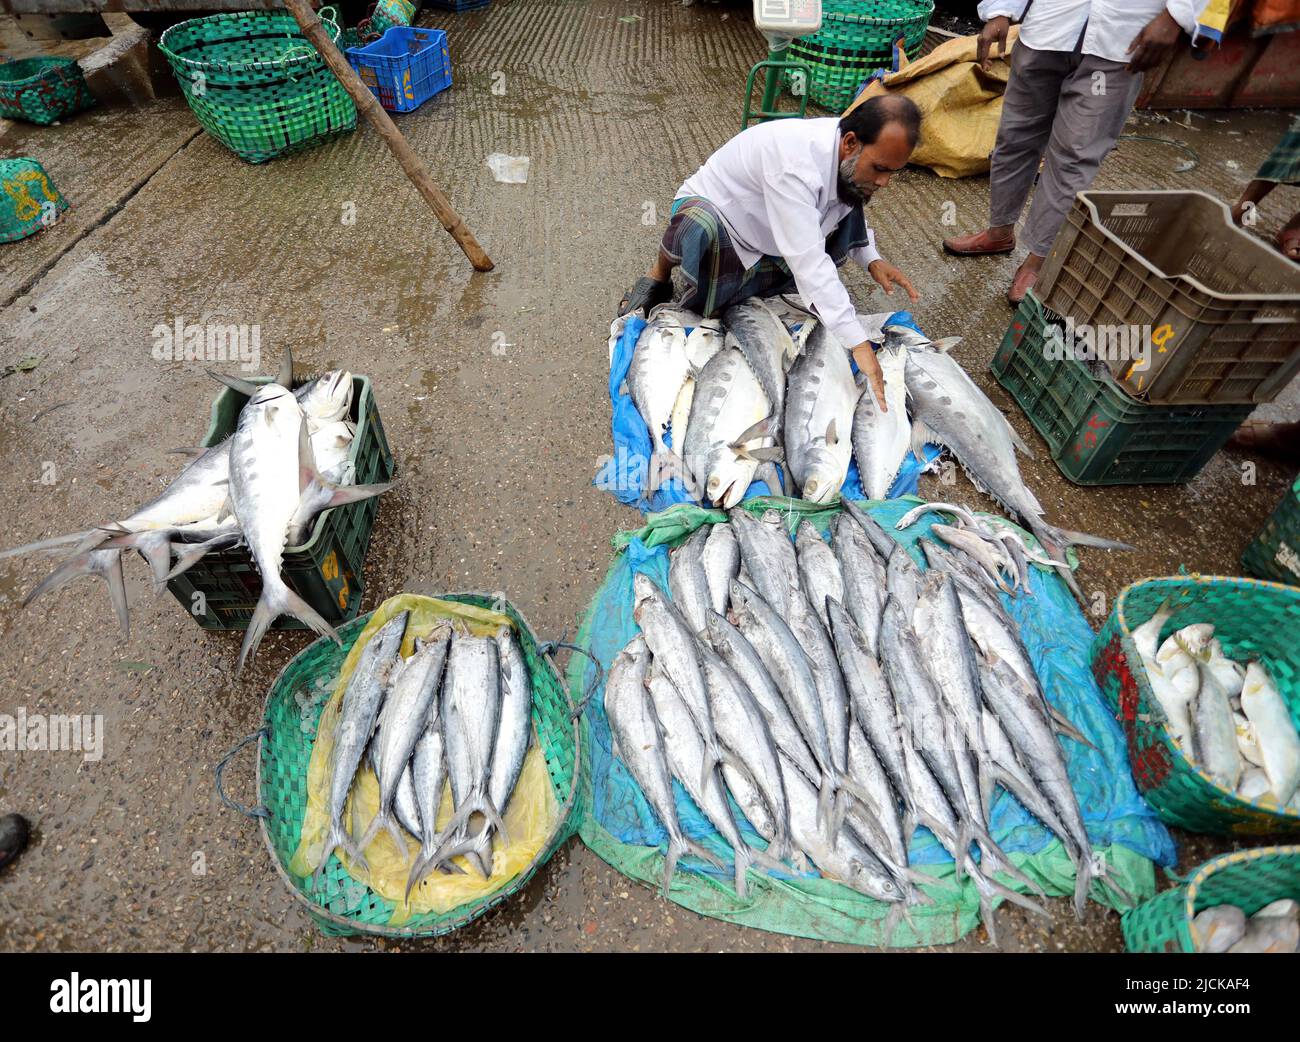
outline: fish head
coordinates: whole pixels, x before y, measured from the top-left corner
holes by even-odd
[[[729,509],[739,504],[752,481],[756,461],[742,459],[729,446],[722,446],[719,451],[710,454],[701,497],[707,502],[724,509]]]
[[[325,373],[310,386],[301,402],[304,412],[313,419],[322,424],[342,420],[348,415],[351,407],[353,391],[353,377],[349,370],[340,369]]]
[[[820,450],[814,447],[810,453],[810,461],[805,470],[805,477],[801,491],[803,499],[816,503],[822,504],[830,502],[838,497],[845,477],[845,469],[842,459],[836,458],[828,451]]]

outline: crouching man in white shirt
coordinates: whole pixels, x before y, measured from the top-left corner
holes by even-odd
[[[879,255],[862,207],[906,165],[919,137],[921,116],[915,105],[905,97],[880,97],[869,100],[842,118],[775,120],[746,129],[715,152],[679,189],[655,263],[622,300],[620,315],[667,301],[672,295],[671,271],[679,266],[688,289],[678,305],[712,319],[745,299],[798,291],[815,314],[852,353],[885,408],[882,372],[836,267],[851,257],[889,294],[900,285],[915,303],[919,296],[903,273]]]
[[[990,173],[990,226],[985,230],[943,241],[947,252],[963,256],[1012,252],[1016,245],[1015,227],[1042,163],[1042,173],[1021,234],[1029,253],[1015,274],[1006,299],[1015,307],[1033,285],[1077,192],[1088,189],[1101,163],[1115,145],[1138,95],[1144,71],[1157,65],[1177,43],[1183,30],[1192,33],[1207,0],[983,0],[977,10],[986,21],[977,46],[978,61],[986,69],[994,45],[1004,53],[1012,19],[1021,20],[1019,42],[1015,44]]]

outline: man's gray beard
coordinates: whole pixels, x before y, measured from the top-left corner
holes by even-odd
[[[866,199],[865,193],[852,180],[858,158],[860,153],[840,161],[838,171],[838,193],[842,201],[849,203],[865,203]]]

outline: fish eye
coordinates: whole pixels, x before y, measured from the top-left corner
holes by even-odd
[[[716,476],[709,478],[707,487],[710,492],[715,492],[718,488],[720,484],[720,478]]]

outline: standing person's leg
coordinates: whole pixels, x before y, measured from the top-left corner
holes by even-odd
[[[1017,273],[1007,299],[1017,305],[1026,291],[1031,288],[1078,192],[1089,188],[1102,162],[1115,145],[1134,104],[1141,85],[1141,74],[1130,73],[1124,64],[1084,54],[1065,81],[1047,149],[1046,162],[1023,229],[1023,240],[1029,252]]]
[[[950,253],[966,255],[1008,252],[1015,246],[1014,228],[1032,186],[1051,132],[1062,84],[1072,67],[1072,55],[1067,52],[1034,50],[1018,42],[1011,53],[1011,71],[1005,94],[995,147],[990,160],[990,226],[984,231],[945,240],[944,247]]]

